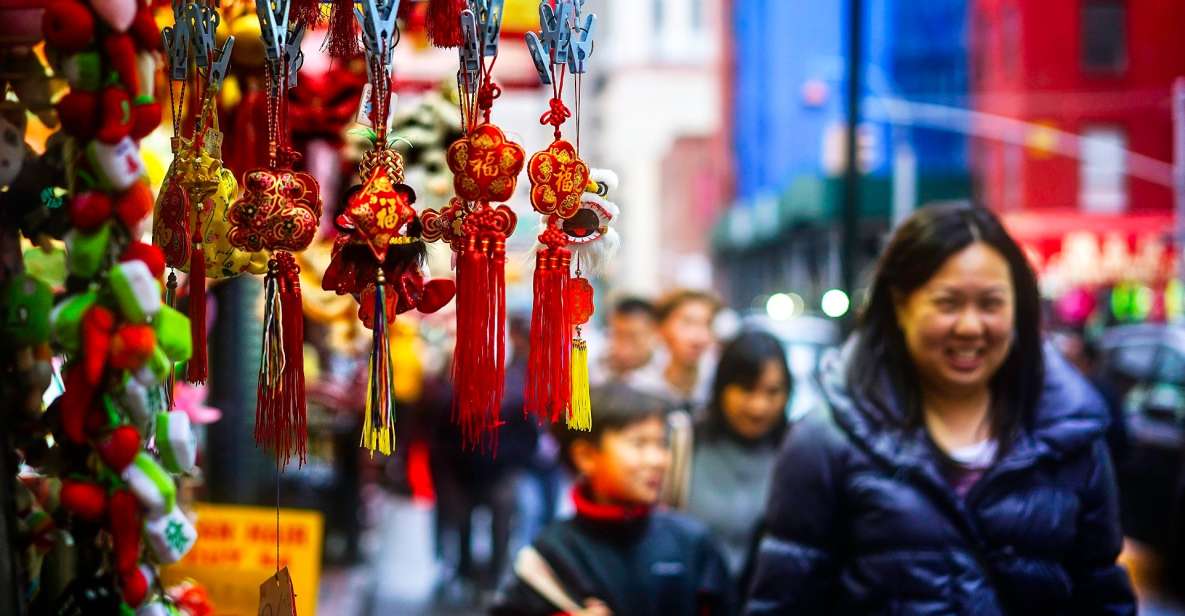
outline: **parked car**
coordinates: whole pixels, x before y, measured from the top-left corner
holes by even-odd
[[[1104,332],[1099,346],[1102,377],[1116,387],[1122,401],[1128,442],[1123,459],[1117,461],[1124,529],[1127,535],[1150,545],[1171,559],[1179,561],[1182,557],[1185,510],[1185,327],[1159,324],[1142,324],[1113,327]]]

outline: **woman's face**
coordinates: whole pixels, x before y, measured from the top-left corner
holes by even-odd
[[[785,410],[789,394],[789,387],[782,369],[778,362],[771,360],[764,364],[758,379],[750,389],[736,382],[725,386],[722,392],[720,401],[721,409],[731,428],[739,435],[748,439],[758,439],[766,435],[777,426]]]
[[[904,335],[909,354],[925,388],[936,388],[947,394],[980,393],[1006,359],[1012,342],[1014,327],[1014,290],[1009,266],[1001,254],[987,244],[976,242],[950,257],[925,284],[906,296],[896,298],[896,316]]]

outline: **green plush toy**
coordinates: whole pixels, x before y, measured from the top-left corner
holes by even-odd
[[[166,305],[162,305],[153,322],[157,343],[171,361],[176,363],[186,361],[192,356],[192,340],[190,330],[189,318],[175,309]]]
[[[97,292],[92,291],[72,296],[59,303],[50,313],[49,322],[52,335],[59,345],[69,353],[78,352],[80,344],[80,323],[86,312],[97,302]]]
[[[73,228],[66,234],[65,238],[68,271],[72,274],[84,278],[92,278],[98,273],[108,252],[111,236],[110,223],[105,223],[89,234]]]
[[[2,329],[0,329],[0,342],[10,348],[19,348],[37,345],[48,341],[50,332],[50,316],[53,300],[52,291],[48,285],[35,277],[22,273],[12,276],[0,291],[0,304],[3,315]]]

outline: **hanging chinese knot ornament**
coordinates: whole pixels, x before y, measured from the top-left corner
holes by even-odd
[[[212,7],[196,3],[175,5],[175,25],[165,29],[164,38],[170,78],[170,105],[173,121],[173,158],[156,203],[153,221],[153,243],[162,248],[168,267],[188,273],[189,303],[193,357],[187,364],[186,379],[192,382],[203,382],[207,379],[206,280],[267,271],[267,255],[264,251],[248,252],[233,248],[228,239],[227,209],[237,195],[238,184],[233,173],[223,166],[221,147],[223,138],[218,126],[217,99],[228,68],[235,37],[228,37],[220,50],[215,45],[214,35],[220,20],[219,13]],[[192,88],[195,111],[190,134],[185,134],[184,112],[187,88]],[[176,285],[176,275],[172,271],[169,276],[170,302]],[[189,71],[191,63],[197,70]]]
[[[304,250],[315,237],[322,209],[318,184],[310,174],[292,170],[291,166],[299,157],[288,142],[287,89],[294,85],[303,60],[300,45],[306,25],[299,21],[289,26],[290,0],[260,0],[256,4],[267,63],[267,119],[269,166],[250,170],[244,176],[242,196],[227,209],[228,239],[233,247],[249,252],[272,251],[265,279],[264,333],[257,392],[255,442],[274,452],[281,467],[295,454],[303,465],[306,451],[306,413],[303,356],[303,318],[298,266],[290,253]]]
[[[582,264],[573,260],[564,224],[582,210],[582,198],[590,184],[590,169],[579,157],[576,146],[562,137],[561,127],[571,114],[563,100],[565,76],[569,70],[574,78],[575,99],[579,110],[580,82],[590,50],[595,15],[580,16],[575,2],[568,0],[551,3],[544,0],[539,5],[541,33],[528,33],[525,38],[542,83],[552,85],[552,96],[540,122],[554,127],[554,140],[547,148],[534,154],[528,164],[531,204],[543,217],[544,228],[539,236],[533,284],[534,289],[530,345],[524,404],[525,410],[541,421],[555,422],[563,417],[572,429],[591,429],[587,366],[587,348],[581,337],[581,327],[591,317],[593,310],[593,287],[582,275]]]
[[[425,274],[425,248],[419,236],[420,225],[414,205],[416,198],[414,190],[404,183],[404,168],[401,154],[388,147],[387,127],[391,101],[391,62],[398,2],[390,0],[384,3],[366,0],[360,13],[363,46],[368,65],[369,83],[362,120],[373,127],[374,150],[365,155],[358,171],[363,183],[350,189],[345,209],[336,222],[340,232],[334,244],[332,259],[322,279],[322,289],[352,295],[359,301],[358,317],[373,334],[361,445],[371,451],[391,455],[395,446],[394,368],[390,346],[391,331],[396,315],[414,308],[426,313],[434,312],[451,300],[456,291],[453,281],[445,279],[428,280]]]
[[[465,135],[450,145],[446,157],[449,169],[453,172],[456,198],[440,212],[426,210],[423,215],[423,238],[447,240],[457,256],[457,335],[452,370],[454,383],[453,420],[459,424],[465,446],[494,449],[505,381],[505,279],[506,239],[514,230],[517,220],[510,208],[502,203],[512,196],[526,157],[522,146],[508,140],[502,130],[490,121],[491,107],[501,91],[492,79],[492,69],[496,61],[502,13],[500,0],[469,1],[458,17],[461,39],[458,84]]]

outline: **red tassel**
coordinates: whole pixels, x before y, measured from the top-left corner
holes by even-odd
[[[458,291],[457,318],[458,328],[453,367],[453,377],[455,388],[453,419],[461,428],[463,442],[467,447],[476,448],[483,442],[483,437],[494,430],[496,415],[492,415],[488,397],[482,394],[493,391],[492,383],[485,382],[492,376],[493,368],[486,360],[492,350],[491,314],[486,308],[489,295],[489,260],[480,240],[471,235],[458,263]]]
[[[322,23],[322,15],[319,0],[292,0],[290,11],[291,18],[296,22],[304,24],[310,31]]]
[[[331,57],[340,58],[350,58],[360,54],[361,50],[354,12],[354,0],[334,0],[330,14],[328,30],[324,46],[326,51]]]
[[[533,414],[537,420],[555,422],[561,417],[566,417],[571,399],[571,329],[566,302],[571,253],[563,244],[567,242],[562,238],[549,237],[551,229],[540,238],[546,245],[537,252],[533,283],[534,291],[530,345],[524,405],[525,412]]]
[[[448,48],[461,46],[463,42],[463,35],[460,23],[461,12],[466,8],[466,0],[429,0],[427,19],[427,26],[428,36],[432,44],[437,47]]]
[[[272,450],[276,456],[278,466],[284,467],[295,454],[301,467],[305,463],[307,446],[307,424],[303,360],[303,323],[302,298],[299,283],[299,267],[290,253],[278,251],[269,264],[265,294],[264,347],[260,365],[254,438],[259,446]]]
[[[204,253],[200,241],[200,224],[196,224],[195,235],[190,256],[189,285],[189,311],[193,352],[187,367],[186,380],[192,383],[204,383],[208,377],[206,317],[206,283]]]

